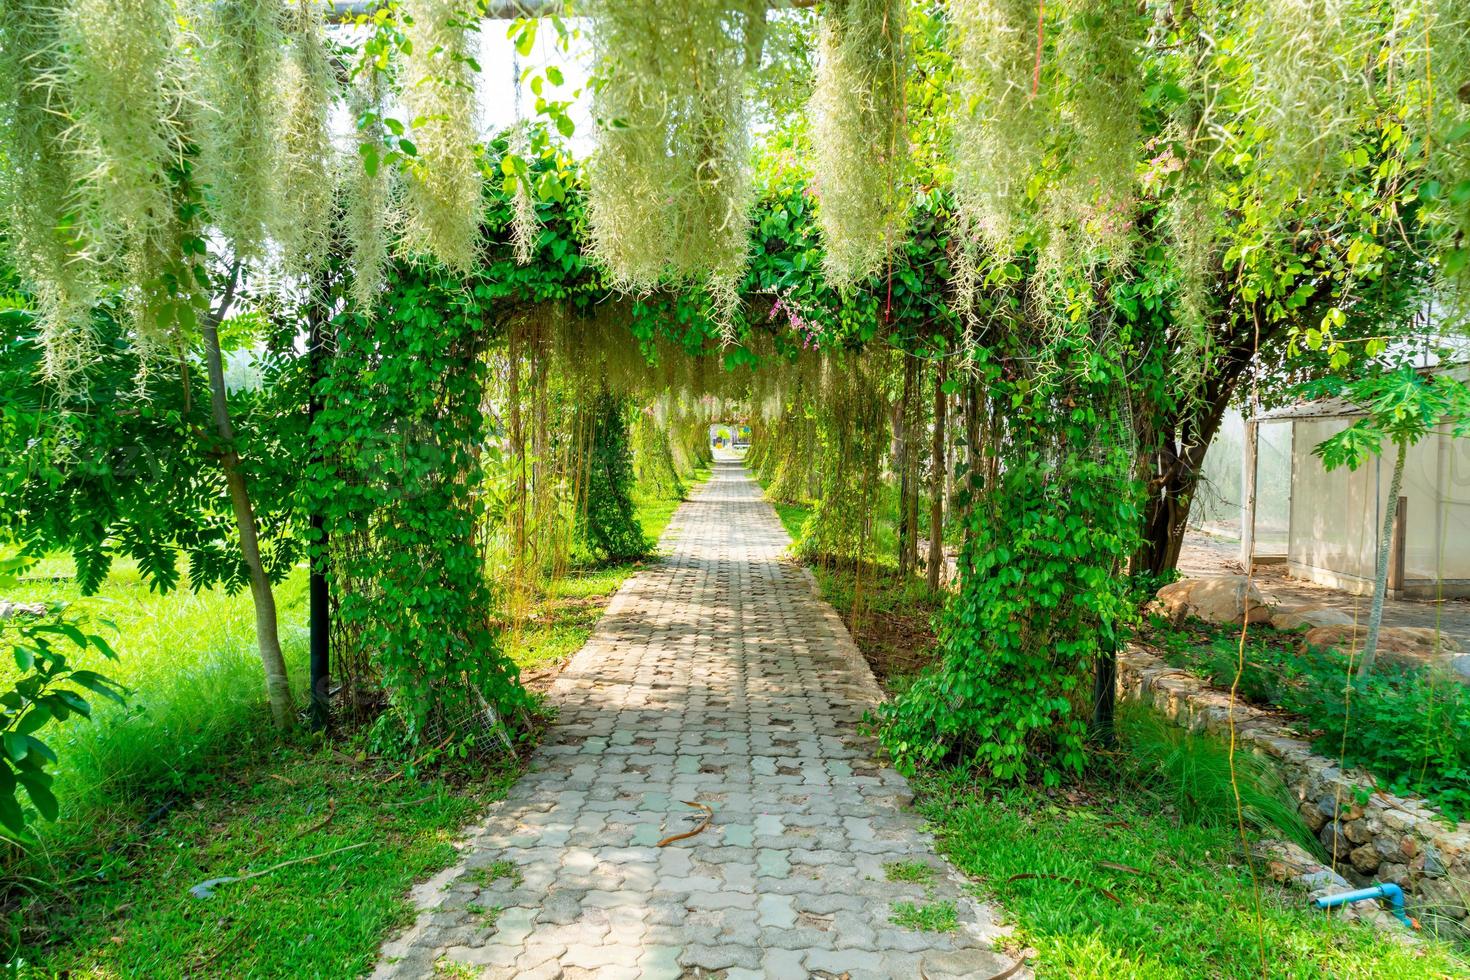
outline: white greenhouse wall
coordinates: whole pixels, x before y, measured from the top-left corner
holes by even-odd
[[[1391,447],[1385,446],[1385,456],[1370,461],[1353,473],[1344,469],[1329,474],[1311,450],[1323,440],[1347,427],[1349,419],[1300,419],[1293,422],[1292,461],[1294,480],[1291,502],[1288,562],[1290,574],[1361,594],[1371,591],[1377,547],[1392,471]],[[1405,553],[1405,592],[1417,595],[1435,595],[1441,582],[1447,594],[1463,594],[1470,589],[1470,441],[1436,433],[1408,451],[1401,495],[1407,498]]]

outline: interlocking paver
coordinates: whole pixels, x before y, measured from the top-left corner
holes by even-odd
[[[917,817],[903,808],[912,795],[905,780],[883,762],[857,725],[881,693],[834,610],[817,597],[809,573],[782,557],[790,538],[738,462],[726,460],[677,512],[663,542],[670,555],[626,581],[585,646],[570,662],[549,693],[559,715],[525,775],[468,835],[463,862],[413,891],[419,922],[385,947],[375,977],[428,977],[441,959],[479,970],[484,977],[675,977],[722,969],[731,977],[806,978],[814,971],[862,977],[991,975],[1010,963],[993,948],[1004,932],[992,910],[976,905],[935,852]],[[961,911],[958,931],[930,934],[902,929],[889,922],[893,901],[953,902]],[[913,883],[887,882],[881,868],[891,860],[923,860],[939,871],[918,896]],[[695,837],[657,849],[662,837],[693,829],[704,815],[683,803],[705,801],[716,811],[711,827]],[[477,889],[485,868],[502,859],[514,862],[522,878]],[[475,923],[474,904],[506,906],[496,930]]]

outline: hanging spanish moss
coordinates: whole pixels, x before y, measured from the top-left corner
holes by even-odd
[[[516,182],[512,202],[511,239],[514,258],[518,264],[525,265],[532,261],[541,228],[528,180],[518,178]],[[524,158],[527,154],[527,142],[524,123],[518,123],[515,129],[512,145],[513,152]]]
[[[178,162],[184,99],[174,11],[170,0],[72,0],[63,28],[64,72],[86,200],[84,215],[88,242],[95,247],[94,258],[107,264],[132,252],[133,271],[150,280],[161,274],[159,268],[136,268],[149,255],[157,254],[174,218],[168,172]]]
[[[57,80],[62,7],[58,2],[9,3],[0,8],[0,131],[6,151],[0,155],[0,208],[11,245],[8,253],[37,303],[44,356],[43,374],[65,391],[71,378],[89,361],[94,346],[86,315],[93,293],[90,267],[78,257],[82,247],[74,224],[76,172],[67,134],[66,112]]]
[[[1045,121],[1036,100],[1039,94],[1038,51],[1039,8],[1034,0],[955,0],[949,5],[952,19],[951,50],[955,64],[958,116],[955,122],[955,194],[961,227],[1001,257],[1012,253],[1029,211],[1026,199],[1027,182],[1040,165],[1044,151]]]
[[[342,161],[342,218],[351,275],[351,296],[354,306],[363,316],[374,316],[388,258],[388,246],[396,209],[393,192],[392,169],[378,163],[386,154],[380,119],[384,110],[383,75],[368,65],[348,92],[348,102],[354,119],[361,120],[370,115],[371,125],[359,125],[356,132],[355,151]]]
[[[1049,229],[1048,249],[1062,263],[1076,266],[1104,260],[1118,266],[1127,258],[1135,201],[1135,168],[1139,146],[1142,75],[1138,58],[1144,39],[1144,22],[1135,0],[1099,0],[1071,3],[1065,8],[1055,50],[1066,160],[1064,176],[1045,202]]]
[[[1341,165],[1339,158],[1361,116],[1358,107],[1372,105],[1375,62],[1382,36],[1369,0],[1262,0],[1246,49],[1253,75],[1254,94],[1265,139],[1265,165],[1279,172],[1284,181],[1282,193],[1292,199]]]
[[[821,489],[819,499],[802,532],[800,547],[805,555],[825,561],[862,562],[872,547],[872,517],[878,494],[881,464],[886,443],[887,404],[881,392],[882,362],[877,353],[840,352],[824,359],[820,395],[822,410],[817,413],[815,442],[820,471]]]
[[[764,0],[688,4],[674,0],[649,0],[639,3],[597,0],[591,6],[596,78],[593,89],[593,113],[597,123],[598,151],[588,165],[588,208],[592,250],[619,288],[646,292],[664,281],[729,283],[744,271],[752,190],[749,169],[750,139],[744,93],[749,56],[764,30]],[[732,291],[716,287],[717,306],[728,310]]]
[[[1169,235],[1179,279],[1174,321],[1180,336],[1174,347],[1176,362],[1172,365],[1176,388],[1184,399],[1193,399],[1203,392],[1207,368],[1212,362],[1212,336],[1209,320],[1211,274],[1216,265],[1214,223],[1214,214],[1210,209],[1207,187],[1182,189],[1171,203],[1166,218]]]
[[[905,0],[832,0],[824,4],[816,80],[811,107],[819,205],[817,216],[825,241],[824,270],[829,281],[843,289],[880,271],[907,225],[907,157]]]
[[[282,160],[276,180],[280,183],[283,209],[274,237],[281,243],[286,273],[298,276],[308,275],[326,261],[333,202],[332,179],[334,156],[327,120],[338,95],[336,78],[326,49],[322,9],[314,0],[299,0],[288,9],[286,20],[287,50],[279,81],[280,117],[279,148]]]
[[[632,427],[632,447],[635,477],[639,491],[647,496],[667,500],[677,500],[684,496],[685,488],[676,468],[668,428],[656,416],[655,409],[651,406],[638,411]]]
[[[482,182],[476,121],[475,66],[472,45],[479,21],[474,11],[449,0],[404,0],[404,33],[411,44],[404,54],[402,97],[406,113],[414,124],[412,134],[417,153],[408,163],[404,236],[406,245],[414,252],[432,255],[456,271],[472,270],[478,257],[482,208]]]
[[[281,196],[275,193],[278,154],[276,140],[277,74],[281,66],[281,0],[220,0],[197,5],[195,94],[200,101],[198,133],[200,178],[208,187],[211,220],[231,243],[236,256],[248,259],[261,257],[268,233],[287,224],[281,215]]]

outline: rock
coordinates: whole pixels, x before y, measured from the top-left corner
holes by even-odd
[[[1283,608],[1279,607],[1272,612],[1270,622],[1271,626],[1279,630],[1288,631],[1303,630],[1327,626],[1351,626],[1353,622],[1352,618],[1339,610],[1323,607],[1311,607]]]
[[[1459,652],[1460,648],[1458,643],[1454,637],[1429,627],[1391,627],[1394,631],[1430,650],[1434,650],[1437,642],[1439,651],[1452,653]]]
[[[1244,616],[1250,623],[1265,623],[1270,621],[1271,611],[1254,585],[1243,575],[1226,575],[1182,580],[1165,586],[1159,590],[1156,596],[1159,608],[1174,622],[1179,623],[1191,615],[1211,623],[1240,624]]]
[[[1349,855],[1349,859],[1355,869],[1366,875],[1371,874],[1377,870],[1380,864],[1380,856],[1370,842],[1352,850]]]
[[[1316,804],[1318,810],[1328,819],[1336,818],[1345,821],[1356,821],[1362,818],[1363,814],[1362,808],[1350,799],[1341,800],[1335,795],[1323,795]]]
[[[1319,832],[1318,837],[1328,857],[1339,864],[1347,857],[1354,845],[1342,832],[1340,825],[1335,822],[1325,824]]]
[[[1321,830],[1326,823],[1328,818],[1316,805],[1305,801],[1298,809],[1307,826],[1314,834]]]
[[[1351,820],[1343,826],[1344,835],[1355,844],[1362,845],[1367,844],[1372,840],[1373,836],[1365,821],[1359,820]]]
[[[1423,906],[1440,914],[1462,919],[1466,915],[1467,901],[1470,901],[1470,895],[1463,894],[1450,882],[1444,879],[1426,878],[1419,882],[1419,892],[1423,900]]]
[[[1411,876],[1407,865],[1396,863],[1386,862],[1379,866],[1377,874],[1378,879],[1383,882],[1391,882],[1397,884],[1406,889],[1411,885]]]
[[[47,606],[42,603],[17,603],[6,600],[0,600],[0,621],[12,619],[31,618],[38,618],[47,614]]]
[[[1454,657],[1450,662],[1450,668],[1459,675],[1470,680],[1470,654]]]
[[[1436,876],[1444,876],[1446,871],[1438,850],[1433,844],[1426,844],[1423,849],[1424,865],[1425,874]]]
[[[1453,639],[1443,634],[1438,635],[1438,651],[1435,630],[1417,627],[1382,627],[1379,634],[1378,651],[1384,654],[1396,654],[1419,658],[1432,656],[1437,652],[1454,652],[1459,648]],[[1328,625],[1311,628],[1304,635],[1304,643],[1310,646],[1356,651],[1361,650],[1366,636],[1366,622],[1358,625]]]

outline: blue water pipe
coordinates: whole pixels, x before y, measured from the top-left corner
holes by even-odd
[[[1390,910],[1394,916],[1407,926],[1414,929],[1420,928],[1418,922],[1408,915],[1405,910],[1404,894],[1400,886],[1392,883],[1385,883],[1339,894],[1320,897],[1314,900],[1313,904],[1320,909],[1328,909],[1364,900],[1375,899],[1387,899],[1390,903]]]

